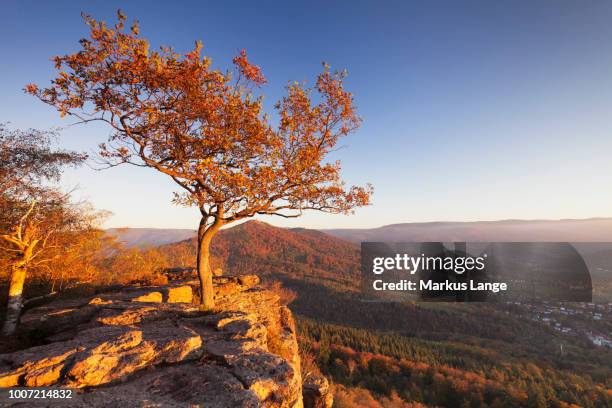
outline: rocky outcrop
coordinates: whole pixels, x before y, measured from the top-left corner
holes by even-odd
[[[32,348],[22,352],[1,356],[2,363],[16,368],[0,375],[0,386],[48,386],[58,384],[79,388],[105,384],[118,380],[144,368],[163,363],[173,363],[198,358],[202,349],[202,340],[197,333],[185,326],[176,327],[169,322],[165,321],[159,325],[142,327],[138,329],[122,326],[94,328],[82,331],[77,338],[70,340]]]
[[[102,407],[133,406],[134,401],[143,401],[149,406],[180,407],[189,406],[212,407],[303,407],[302,383],[294,322],[290,311],[279,304],[278,295],[260,288],[257,276],[215,277],[216,295],[216,309],[213,313],[200,311],[193,301],[195,282],[174,283],[170,286],[132,288],[87,299],[60,301],[27,312],[23,318],[23,329],[33,331],[44,337],[47,344],[9,354],[0,355],[0,387],[15,386],[54,386],[71,387],[77,390],[71,405]],[[309,387],[308,406],[329,406],[310,404],[315,396],[319,402],[325,387],[330,388],[325,380],[325,386]]]

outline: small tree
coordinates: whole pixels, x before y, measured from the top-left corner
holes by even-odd
[[[53,149],[52,144],[58,133],[51,131],[44,131],[32,129],[26,130],[9,130],[5,124],[0,123],[0,230],[5,232],[13,228],[30,206],[31,200],[36,200],[45,193],[47,189],[46,182],[55,182],[59,180],[62,170],[66,166],[79,165],[87,156],[72,151]]]
[[[77,212],[71,210],[67,200],[67,196],[49,187],[45,182],[58,180],[63,166],[79,164],[86,157],[71,151],[52,150],[51,141],[55,135],[51,132],[33,130],[25,131],[10,131],[0,123],[0,250],[10,272],[9,292],[6,318],[1,333],[8,336],[15,331],[20,317],[23,304],[23,290],[28,271],[33,267],[43,265],[51,260],[46,254],[51,247],[57,232],[75,223]]]
[[[32,266],[45,261],[41,256],[47,249],[48,241],[55,231],[55,227],[59,226],[56,220],[49,222],[41,216],[44,211],[38,211],[37,201],[33,201],[10,233],[1,235],[0,239],[5,242],[0,246],[11,255],[10,267],[11,269],[7,309],[4,323],[2,330],[2,335],[10,335],[14,333],[19,321],[23,304],[23,290],[28,271]],[[47,213],[44,218],[51,214]]]
[[[40,89],[35,85],[27,85],[26,91],[58,109],[61,115],[72,115],[82,122],[103,121],[115,130],[107,143],[101,145],[101,155],[109,166],[125,163],[153,168],[171,177],[183,190],[175,195],[175,203],[197,206],[201,214],[198,232],[197,266],[201,289],[201,303],[205,309],[213,307],[212,275],[209,264],[209,248],[213,236],[226,224],[259,214],[297,217],[306,209],[345,214],[356,207],[368,204],[371,186],[346,188],[340,178],[340,164],[325,162],[326,155],[333,150],[340,137],[348,135],[359,126],[360,120],[355,112],[352,95],[343,88],[344,73],[331,72],[327,66],[317,79],[313,90],[296,83],[287,85],[287,95],[275,106],[279,125],[273,126],[268,116],[262,113],[262,97],[255,96],[255,89],[266,83],[260,68],[250,63],[244,50],[233,59],[234,70],[226,72],[210,69],[210,59],[201,55],[201,43],[197,42],[194,51],[182,55],[165,46],[158,51],[150,51],[148,42],[140,37],[137,23],[125,30],[125,16],[119,12],[117,22],[113,27],[84,15],[84,19],[90,28],[90,37],[80,41],[82,48],[76,53],[54,58],[59,75],[48,88]]]
[[[0,234],[0,250],[8,254],[8,265],[10,272],[9,290],[6,317],[2,331],[3,336],[13,334],[18,325],[24,301],[23,291],[27,279],[36,278],[40,281],[48,280],[52,291],[55,289],[55,283],[59,280],[59,291],[65,278],[82,281],[87,280],[93,267],[89,263],[99,256],[103,256],[101,246],[105,239],[101,236],[102,232],[96,226],[103,213],[93,211],[85,205],[72,203],[68,194],[48,188],[38,191],[38,197],[30,201],[27,208],[23,208],[21,217],[9,231]],[[88,244],[94,248],[87,248]],[[71,267],[75,270],[66,269]]]

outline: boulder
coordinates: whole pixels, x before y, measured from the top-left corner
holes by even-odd
[[[132,297],[131,301],[136,302],[146,302],[159,303],[163,302],[163,296],[161,292],[157,291],[153,291],[133,298]]]
[[[193,290],[191,286],[187,285],[180,285],[182,286],[170,287],[167,290],[167,303],[193,303]]]
[[[299,402],[301,403],[301,378],[299,372],[296,372],[294,367],[281,357],[271,353],[261,352],[250,352],[229,361],[232,373],[244,384],[246,388],[254,392],[261,401],[266,401],[270,404],[285,402],[289,406],[293,406]]]
[[[333,394],[328,381],[324,376],[313,374],[309,374],[302,384],[303,400],[304,408],[331,408],[333,405]]]

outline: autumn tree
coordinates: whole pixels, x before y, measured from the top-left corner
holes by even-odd
[[[47,247],[43,255],[44,263],[33,271],[38,283],[45,283],[51,293],[56,293],[79,284],[88,283],[96,284],[106,278],[107,273],[106,266],[108,258],[122,249],[121,244],[114,238],[98,227],[109,214],[104,211],[96,210],[87,203],[77,203],[65,202],[63,210],[61,228],[56,229],[51,245]]]
[[[86,157],[71,151],[53,150],[51,146],[55,133],[34,130],[22,131],[11,131],[4,125],[0,125],[0,248],[3,259],[10,269],[8,305],[2,334],[8,335],[13,333],[17,326],[23,304],[23,288],[29,270],[34,266],[48,262],[50,258],[43,256],[50,247],[57,231],[65,228],[74,221],[78,212],[73,212],[71,217],[66,195],[50,187],[48,182],[58,180],[63,166],[78,164]]]
[[[106,260],[107,266],[107,278],[110,278],[108,283],[122,283],[120,284],[133,283],[166,284],[168,279],[162,272],[168,267],[167,256],[163,252],[156,248],[141,248],[133,247],[131,248],[126,248],[114,254]]]
[[[114,131],[108,142],[101,145],[101,156],[110,167],[125,163],[152,168],[172,178],[181,188],[175,196],[175,203],[197,206],[201,215],[198,231],[197,263],[203,309],[214,306],[209,249],[212,238],[224,225],[260,214],[297,218],[305,210],[316,210],[333,213],[347,213],[356,207],[368,204],[372,187],[345,187],[340,177],[340,162],[327,162],[326,157],[336,146],[340,138],[356,130],[360,124],[351,94],[343,88],[344,73],[332,72],[326,65],[312,89],[298,83],[288,83],[286,96],[275,105],[277,125],[264,113],[259,89],[267,82],[260,68],[249,61],[244,50],[233,59],[233,69],[225,72],[211,68],[210,58],[201,55],[202,45],[198,42],[191,52],[180,54],[166,46],[152,52],[147,41],[140,36],[137,23],[126,29],[126,18],[119,11],[117,24],[109,26],[88,16],[83,17],[90,29],[90,36],[80,41],[81,48],[78,52],[54,58],[58,75],[46,89],[29,84],[25,90],[58,110],[62,116],[70,115],[82,122],[101,121],[107,123]]]
[[[26,130],[10,130],[6,124],[0,123],[0,231],[12,228],[29,207],[29,203],[44,193],[48,186],[47,182],[55,182],[59,180],[62,170],[66,166],[76,165],[82,162],[87,156],[71,151],[53,148],[53,143],[58,136],[57,132],[32,129]]]

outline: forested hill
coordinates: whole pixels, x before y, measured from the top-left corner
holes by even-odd
[[[253,273],[263,277],[288,278],[335,288],[339,290],[354,290],[357,286],[359,271],[359,246],[354,244],[315,230],[278,228],[259,221],[250,221],[219,232],[212,241],[213,268],[221,268],[225,274],[238,274]],[[192,266],[196,247],[196,238],[160,247],[164,252],[171,254],[173,258],[181,258],[174,261],[181,266]]]

